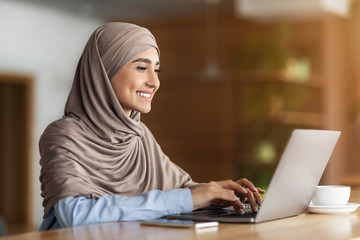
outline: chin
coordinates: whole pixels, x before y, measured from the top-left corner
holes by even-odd
[[[151,111],[151,107],[150,109],[144,109],[140,110],[140,108],[138,111],[143,114],[149,113]]]

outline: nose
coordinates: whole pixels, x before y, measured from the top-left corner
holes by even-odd
[[[156,89],[159,88],[160,84],[159,78],[157,73],[155,72],[153,72],[149,74],[147,84],[148,86]]]

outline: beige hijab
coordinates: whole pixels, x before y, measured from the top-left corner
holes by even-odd
[[[133,196],[151,190],[157,189],[165,191],[172,189],[190,187],[196,185],[187,173],[173,163],[169,159],[163,152],[149,130],[140,120],[140,112],[133,111],[130,117],[126,115],[116,97],[109,80],[124,65],[133,57],[139,53],[154,46],[159,52],[154,36],[146,29],[129,23],[107,23],[95,30],[88,41],[78,64],[72,88],[65,109],[65,116],[49,125],[41,137],[39,144],[41,158],[40,163],[42,168],[40,177],[45,217],[54,204],[61,199],[70,196],[85,196],[91,198],[97,198],[102,195],[115,195]]]

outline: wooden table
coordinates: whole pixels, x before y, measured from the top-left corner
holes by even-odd
[[[360,238],[360,210],[358,209],[355,213],[334,215],[305,214],[289,218],[256,224],[220,224],[218,228],[211,228],[198,230],[163,227],[142,226],[139,222],[118,222],[99,224],[70,228],[41,232],[34,232],[0,238],[3,240],[25,240],[29,239],[34,240],[40,239],[44,240],[55,239],[75,239],[79,240],[86,239],[101,239],[105,240],[112,239],[120,239],[133,240],[144,239],[159,240],[163,239],[170,240],[202,239],[206,240],[219,239],[287,239],[295,240],[322,239],[345,239]],[[360,189],[353,189],[350,200],[352,202],[360,202]]]

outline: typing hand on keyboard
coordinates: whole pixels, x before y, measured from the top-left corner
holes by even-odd
[[[244,178],[235,182],[230,180],[220,181],[213,181],[203,185],[195,187],[190,189],[191,191],[193,202],[193,210],[210,206],[210,205],[222,207],[226,207],[233,206],[233,207],[237,213],[242,214],[244,213],[244,206],[242,202],[247,200],[249,203],[253,212],[258,212],[258,205],[262,205],[261,204],[262,199],[260,194],[266,192],[260,188],[255,187],[249,180]]]

